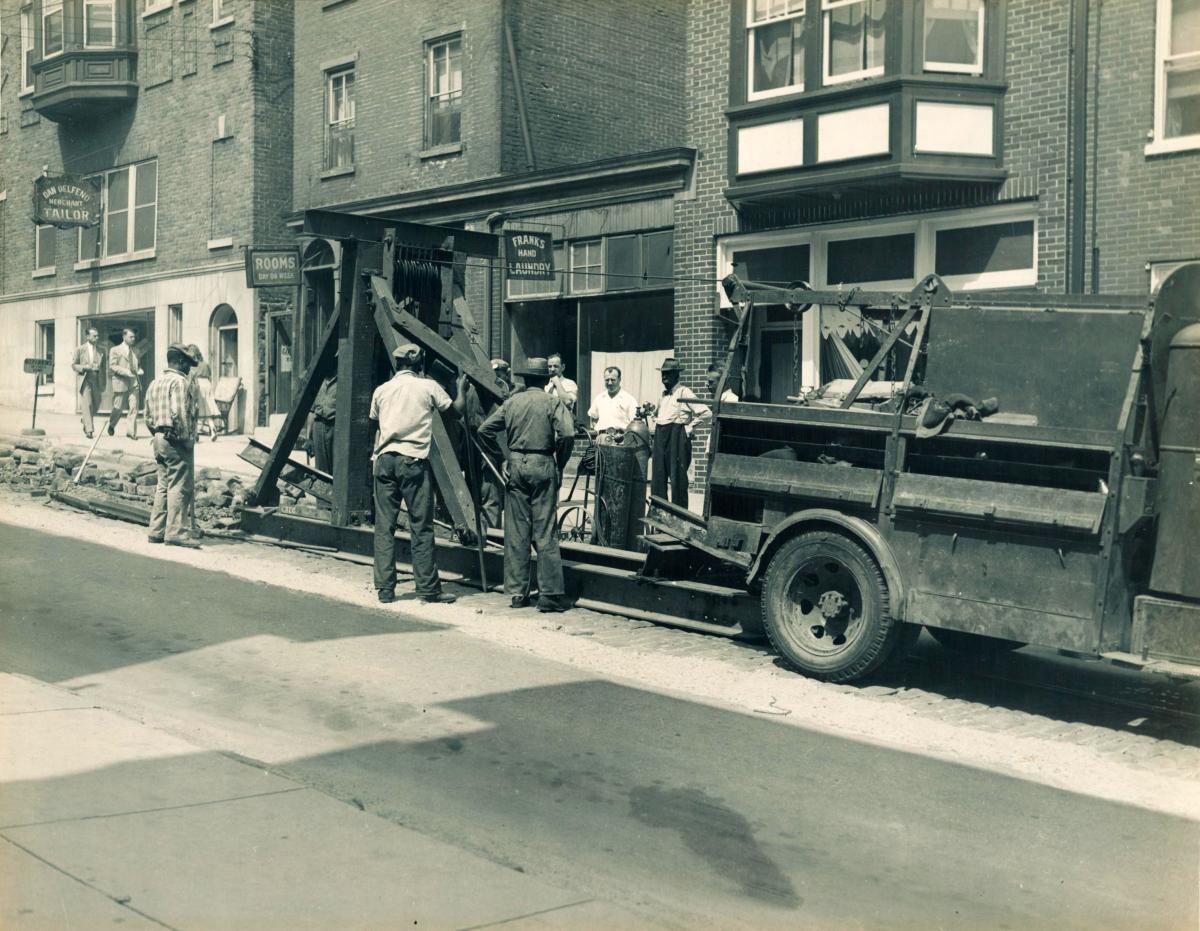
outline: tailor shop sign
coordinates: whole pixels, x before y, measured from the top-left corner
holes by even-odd
[[[554,280],[554,271],[552,238],[550,233],[510,230],[505,232],[505,247],[507,278],[511,280],[525,280],[548,281]]]
[[[100,222],[100,185],[96,179],[84,179],[67,176],[45,177],[35,179],[33,203],[33,220],[40,225],[51,225],[61,229],[77,227],[94,227]]]

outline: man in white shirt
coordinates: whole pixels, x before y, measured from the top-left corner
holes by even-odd
[[[666,499],[668,480],[671,487],[671,503],[687,509],[688,503],[688,482],[687,473],[691,460],[691,436],[695,415],[689,405],[680,402],[687,399],[695,399],[696,395],[686,386],[680,383],[681,364],[672,357],[663,361],[660,371],[663,387],[662,396],[658,399],[652,463],[651,494]]]
[[[574,423],[578,394],[578,384],[565,376],[562,355],[554,352],[547,359],[550,378],[545,387],[545,392],[562,401]],[[560,487],[564,468],[569,460],[574,444],[574,435],[557,441],[555,451],[555,461]]]
[[[632,395],[621,388],[621,370],[616,366],[605,368],[603,375],[605,390],[596,395],[588,411],[588,415],[596,431],[601,433],[609,429],[625,431],[636,416],[637,401]]]
[[[457,400],[452,402],[447,392],[433,379],[421,374],[423,351],[414,344],[401,344],[394,352],[397,370],[392,379],[377,388],[372,396],[369,417],[377,430],[372,458],[375,496],[374,581],[380,603],[394,602],[396,580],[395,535],[400,501],[404,501],[408,514],[413,571],[417,596],[422,603],[454,603],[456,596],[443,592],[434,558],[434,496],[429,462],[434,412],[445,412],[453,406],[461,414],[464,385],[460,375]]]

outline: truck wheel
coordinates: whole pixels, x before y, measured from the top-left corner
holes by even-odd
[[[1025,642],[978,635],[950,629],[928,627],[927,630],[942,647],[951,651],[983,657],[1016,650],[1026,645]]]
[[[830,531],[816,531],[803,534],[785,543],[769,562],[762,590],[761,603],[764,626],[771,642],[787,662],[806,675],[826,681],[846,682],[870,673],[886,660],[894,648],[904,625],[890,616],[889,594],[882,570],[869,552],[847,536]]]

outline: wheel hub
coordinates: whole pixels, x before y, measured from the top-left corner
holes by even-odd
[[[849,607],[849,600],[839,591],[830,590],[823,593],[818,600],[817,606],[826,622],[839,620]]]

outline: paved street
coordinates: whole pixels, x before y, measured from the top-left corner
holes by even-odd
[[[519,871],[553,907],[580,902],[667,926],[960,927],[1195,927],[1198,824],[1001,775],[638,688],[472,637],[424,612],[369,609],[5,524],[0,529],[6,562],[0,582],[2,670],[63,687],[87,707],[53,715],[99,710],[163,731],[183,746],[111,766],[85,765],[85,753],[58,774],[5,782],[0,799],[1,835],[60,871],[91,870],[96,885],[117,893],[135,878],[87,860],[86,851],[108,843],[152,847],[156,857],[130,857],[128,863],[162,875],[136,877],[148,917],[172,926],[196,926],[195,915],[155,888],[177,885],[173,870],[186,868],[197,899],[218,899],[239,874],[272,876],[249,845],[219,847],[223,869],[208,869],[196,859],[215,845],[188,843],[203,822],[189,803],[172,819],[145,822],[131,837],[104,828],[118,812],[142,809],[129,787],[170,783],[180,767],[252,762],[261,779],[290,787],[285,833],[329,832],[347,883],[358,882],[365,861],[351,856],[328,797],[469,856],[473,863]],[[97,791],[114,806],[103,817],[82,819],[78,809],[45,807],[56,799],[97,798]],[[509,613],[496,623],[525,624],[535,615]],[[240,823],[232,809],[221,831]],[[172,910],[193,919],[172,925]],[[577,912],[576,927],[596,922]]]

